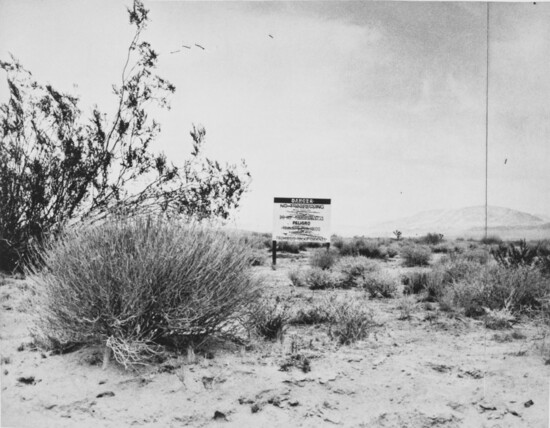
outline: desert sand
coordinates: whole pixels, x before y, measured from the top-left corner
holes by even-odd
[[[330,339],[326,325],[290,326],[281,341],[270,342],[253,337],[248,344],[218,343],[198,352],[191,361],[185,356],[172,355],[162,363],[135,371],[128,371],[113,363],[102,370],[102,348],[83,348],[61,355],[34,348],[29,331],[30,315],[26,310],[29,292],[24,279],[4,278],[0,287],[2,372],[1,379],[2,427],[203,427],[216,426],[239,427],[310,427],[331,426],[356,427],[546,427],[549,419],[549,384],[548,345],[545,330],[525,320],[510,330],[490,331],[479,321],[443,312],[434,304],[416,303],[409,319],[399,319],[398,299],[370,299],[377,325],[366,340],[343,346]],[[353,299],[355,290],[317,291],[292,287],[287,273],[291,267],[307,263],[306,256],[279,258],[276,271],[267,264],[253,268],[263,279],[266,294],[277,296],[291,307],[305,304],[327,293],[342,293]],[[396,275],[406,269],[391,261],[384,267]]]

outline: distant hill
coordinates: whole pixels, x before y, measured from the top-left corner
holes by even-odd
[[[549,222],[550,224],[550,215],[546,214],[534,214],[535,216],[540,218],[546,222]]]
[[[484,233],[485,217],[485,206],[475,206],[451,210],[436,210],[424,211],[409,217],[402,218],[377,224],[368,229],[368,235],[375,236],[392,236],[392,232],[397,229],[401,231],[404,236],[417,236],[432,232],[442,233],[447,236],[481,237]],[[535,239],[550,238],[550,223],[547,219],[527,213],[503,207],[488,206],[488,234],[498,235],[504,239]]]

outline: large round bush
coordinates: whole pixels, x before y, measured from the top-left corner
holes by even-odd
[[[223,232],[164,220],[150,218],[112,221],[93,227],[87,227],[68,232],[61,238],[51,242],[41,253],[43,264],[33,269],[31,280],[35,291],[36,335],[51,346],[63,346],[70,343],[100,343],[112,350],[116,359],[125,364],[139,361],[155,352],[158,343],[164,339],[197,340],[219,332],[230,333],[236,324],[235,318],[246,305],[254,302],[258,295],[256,284],[249,272],[249,249]]]
[[[409,267],[422,266],[428,266],[431,258],[431,251],[429,247],[422,245],[407,245],[402,247],[400,253],[402,260],[403,265]]]

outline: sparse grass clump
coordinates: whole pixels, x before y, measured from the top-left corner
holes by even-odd
[[[342,288],[342,276],[337,272],[333,272],[328,270],[324,270],[318,267],[311,267],[304,269],[296,268],[291,270],[288,275],[293,286],[300,287],[307,287],[313,290],[321,290],[335,288]]]
[[[321,303],[308,307],[299,308],[297,312],[294,314],[290,320],[290,323],[295,324],[309,325],[320,324],[329,322],[332,318],[332,312],[331,314],[330,306],[325,303],[327,302],[321,302]]]
[[[111,350],[117,361],[125,365],[144,362],[158,351],[158,342],[165,339],[180,338],[191,341],[199,340],[218,333],[231,334],[235,319],[244,308],[258,299],[257,283],[249,274],[249,248],[223,232],[153,218],[112,220],[98,226],[70,230],[60,238],[47,244],[40,254],[44,268],[37,265],[32,268],[33,308],[36,315],[34,337],[43,347],[60,348],[72,343],[101,344]]]
[[[366,338],[376,325],[374,320],[372,311],[367,307],[367,302],[362,299],[334,299],[329,302],[331,309],[332,317],[332,321],[329,332],[329,335],[343,345],[347,345]]]
[[[297,353],[293,353],[293,354],[289,356],[280,364],[280,368],[279,370],[284,372],[288,371],[292,368],[299,368],[302,372],[307,373],[311,371],[311,362],[309,358],[302,354]]]
[[[267,257],[267,253],[263,250],[256,249],[252,249],[249,253],[249,262],[250,266],[262,266],[266,263]]]
[[[271,247],[271,236],[265,233],[251,232],[238,231],[234,232],[228,232],[237,237],[240,243],[251,248],[259,250],[265,250]]]
[[[2,286],[7,285],[9,281],[8,282],[8,277],[2,273],[1,269],[0,272],[0,286]],[[1,251],[0,249],[0,253],[1,255]]]
[[[525,334],[520,331],[516,330],[515,330],[510,333],[497,333],[493,336],[493,340],[497,341],[498,342],[511,342],[515,340],[522,340],[528,338]]]
[[[404,266],[410,267],[421,266],[428,266],[431,258],[431,252],[430,248],[422,245],[407,245],[402,247],[400,253]]]
[[[404,286],[403,292],[405,295],[414,294],[418,294],[423,291],[427,288],[429,272],[420,272],[416,271],[414,272],[410,272],[405,274],[401,277],[401,281]]]
[[[512,323],[515,321],[515,317],[508,309],[504,308],[502,309],[494,310],[486,309],[486,312],[484,320],[485,327],[491,329],[496,330],[507,329],[512,327]]]
[[[263,299],[249,307],[247,320],[247,324],[250,330],[267,340],[282,339],[291,318],[288,306],[282,304],[276,300]]]
[[[403,296],[398,302],[397,308],[400,312],[398,319],[401,320],[409,320],[411,317],[416,305],[414,298],[410,296]]]

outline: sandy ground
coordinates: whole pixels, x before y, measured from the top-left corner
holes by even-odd
[[[216,346],[209,355],[197,354],[195,362],[174,358],[140,372],[128,372],[113,364],[101,370],[101,349],[82,349],[61,356],[32,349],[24,303],[27,293],[24,280],[7,279],[0,285],[2,374],[1,379],[2,427],[194,427],[217,426],[240,427],[318,427],[322,426],[375,427],[548,427],[550,365],[545,364],[549,347],[543,329],[525,322],[514,327],[520,339],[510,338],[511,330],[497,332],[484,328],[481,322],[453,317],[437,309],[418,305],[410,320],[398,320],[397,299],[370,300],[378,325],[368,339],[349,346],[339,346],[328,337],[326,326],[291,326],[281,342],[272,343],[256,340],[247,349],[234,345]],[[294,304],[317,298],[322,292],[291,288],[287,275],[289,267],[305,263],[305,259],[279,259],[277,271],[265,266],[254,269],[265,279],[266,291]],[[311,371],[306,372],[292,365],[294,354],[309,359]],[[397,274],[401,268],[391,263],[386,266]]]

